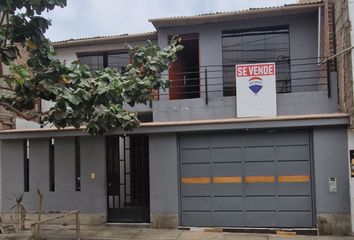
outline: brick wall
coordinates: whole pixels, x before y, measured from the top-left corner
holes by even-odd
[[[351,51],[341,55],[336,58],[336,62],[338,77],[338,84],[339,106],[339,111],[349,113],[351,116],[351,124],[354,118],[353,103],[353,83],[352,68]],[[348,0],[334,0],[333,3],[334,8],[333,11],[334,20],[335,36],[334,40],[336,44],[336,52],[338,53],[347,48],[351,46],[351,25],[349,17]]]

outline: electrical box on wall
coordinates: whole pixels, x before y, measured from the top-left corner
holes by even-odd
[[[350,163],[351,177],[354,177],[354,150],[350,150],[349,154],[350,156]]]
[[[336,177],[330,177],[329,180],[329,192],[337,192],[337,181]]]

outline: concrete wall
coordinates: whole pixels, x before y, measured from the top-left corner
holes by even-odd
[[[350,205],[348,173],[347,136],[347,128],[315,128],[313,131],[313,143],[314,165],[315,186],[314,187],[316,200],[317,222],[320,232],[324,234],[351,234],[350,211]],[[336,177],[337,181],[337,192],[329,192],[329,177]]]
[[[353,45],[353,40],[352,35],[353,25],[351,21],[353,17],[353,2],[349,0],[327,0],[333,3],[334,7],[334,29],[335,27],[334,38],[330,35],[330,39],[334,39],[336,47],[335,52],[336,54],[348,48]],[[347,52],[336,57],[335,61],[338,73],[339,99],[339,108],[341,112],[348,112],[351,116],[351,126],[353,122],[354,113],[353,96],[353,70],[352,51],[347,51]]]
[[[149,153],[150,173],[150,203],[151,223],[152,227],[159,228],[176,228],[178,225],[178,165],[177,157],[178,159],[177,139],[175,133],[170,133],[166,134],[149,134],[149,145],[150,149]]]
[[[75,151],[74,138],[55,138],[55,192],[49,192],[49,138],[34,139],[30,139],[29,181],[30,185],[30,191],[24,194],[24,204],[27,211],[37,211],[37,197],[36,192],[38,188],[44,194],[43,207],[43,211],[74,210],[79,210],[85,215],[91,216],[91,218],[83,218],[84,223],[92,223],[90,224],[102,223],[106,221],[106,177],[105,144],[104,137],[89,137],[81,137],[81,191],[75,191]],[[7,198],[13,198],[20,195],[24,191],[23,166],[24,157],[23,152],[23,141],[21,140],[2,141],[1,161],[2,179],[2,212],[9,212],[14,203]],[[91,173],[97,174],[95,179],[90,179]]]
[[[204,98],[178,100],[160,101],[155,101],[152,106],[153,114],[153,120],[157,122],[162,121],[200,120],[205,119],[232,118],[237,117],[236,112],[236,97],[210,97],[207,105]],[[330,99],[325,91],[307,92],[300,92],[277,94],[277,115],[297,115],[306,114],[329,113],[334,113],[338,111],[336,80],[336,76],[332,74],[332,94]]]
[[[161,95],[160,101],[153,101],[152,108],[148,105],[138,105],[132,108],[126,106],[126,109],[137,111],[153,111],[153,121],[170,121],[225,118],[236,117],[236,101],[235,97],[223,97],[222,86],[223,81],[221,68],[222,60],[222,31],[249,28],[257,28],[271,26],[289,25],[290,35],[290,53],[292,59],[318,57],[318,17],[317,13],[309,13],[307,14],[293,15],[277,17],[226,23],[166,28],[158,29],[158,43],[161,47],[165,47],[168,43],[168,36],[176,34],[181,34],[196,33],[199,35],[200,61],[200,66],[219,65],[208,69],[214,72],[208,73],[209,95],[209,104],[205,105],[204,82],[204,75],[201,73],[201,98],[196,99],[168,100],[168,95]],[[327,91],[323,91],[317,86],[305,87],[294,87],[291,93],[277,95],[277,101],[278,115],[292,115],[337,112],[337,84],[334,73],[332,80],[332,98],[327,98]],[[124,49],[124,44],[110,44],[106,45],[100,45],[66,48],[58,49],[58,55],[60,59],[69,62],[76,59],[76,53],[115,50]],[[306,73],[306,77],[315,77],[315,79],[295,80],[292,82],[292,86],[303,84],[308,84],[319,83],[315,73],[310,74]],[[318,67],[316,64],[311,66],[293,66],[291,71],[308,70]],[[297,73],[293,78],[302,78],[301,73]],[[296,61],[292,63],[296,65],[303,62]],[[143,42],[132,43],[137,46]],[[46,102],[41,104],[45,107],[48,107]],[[317,61],[312,60],[313,63]]]
[[[351,169],[349,169],[349,175],[350,193],[350,197],[351,213],[352,233],[354,233],[354,178],[352,177],[351,176]],[[348,157],[348,163],[350,167],[350,165],[351,159],[349,154],[350,150],[354,150],[354,130],[352,129],[348,129],[348,152],[347,150]]]
[[[239,22],[216,24],[210,24],[193,26],[169,28],[161,28],[158,32],[158,42],[161,47],[167,46],[168,36],[178,34],[199,33],[200,60],[200,66],[222,65],[222,31],[249,28],[256,28],[270,26],[289,25],[290,37],[290,53],[292,59],[318,57],[318,49],[318,14],[313,14],[307,14],[252,20],[245,22]],[[154,121],[170,121],[204,119],[214,119],[221,118],[236,117],[236,97],[223,97],[222,88],[222,77],[221,66],[213,67],[208,70],[216,71],[208,74],[209,105],[205,105],[204,75],[201,73],[201,90],[202,94],[200,99],[168,100],[168,96],[161,96],[161,100],[157,102],[153,102],[153,113]],[[337,89],[336,74],[331,75],[332,85],[331,91],[332,95],[329,99],[326,92],[323,88],[315,87],[294,87],[291,93],[281,94],[277,94],[277,101],[278,115],[289,115],[337,112]],[[297,80],[292,81],[292,86],[307,84],[318,84],[318,79]],[[314,65],[309,66],[293,66],[292,71],[312,70],[317,67]],[[306,77],[317,77],[315,73],[310,74],[306,73]],[[294,78],[302,78],[301,73],[291,76]],[[301,61],[295,61],[291,64],[301,64]],[[168,94],[168,89],[163,93]]]
[[[158,29],[158,44],[162,47],[166,46],[168,42],[168,36],[178,34],[199,33],[199,52],[200,66],[221,65],[222,63],[222,31],[253,28],[258,28],[270,26],[276,26],[289,25],[290,37],[290,53],[291,59],[308,58],[318,57],[317,39],[318,25],[317,27],[318,18],[317,14],[303,14],[301,15],[289,16],[268,18],[227,23],[213,24],[168,28],[162,28]],[[209,89],[211,96],[222,96],[222,76],[221,67],[214,67],[208,70],[218,71],[207,74],[209,79],[208,83],[210,84]],[[302,81],[294,81],[291,85],[303,84]],[[204,77],[201,73],[201,85],[204,85]],[[298,88],[294,88],[293,91],[303,91],[304,89]],[[300,66],[294,66],[292,71],[296,71]],[[169,96],[162,96],[161,99],[167,99]],[[305,82],[309,85],[310,78]],[[298,74],[296,78],[301,77]],[[299,62],[294,63],[299,65]]]

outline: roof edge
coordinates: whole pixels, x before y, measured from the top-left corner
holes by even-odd
[[[252,14],[267,14],[279,12],[281,11],[284,15],[288,12],[297,10],[301,10],[314,9],[324,5],[323,0],[306,3],[289,4],[280,6],[273,7],[257,8],[252,8],[244,10],[227,12],[216,13],[204,14],[192,16],[178,16],[174,17],[156,18],[147,20],[152,23],[156,28],[162,27],[166,27],[181,26],[202,24],[197,21],[205,21],[205,23],[212,23],[223,22],[223,18],[225,22],[230,21],[229,19],[233,17],[245,17],[247,20],[247,16],[251,17]],[[181,24],[177,24],[175,23],[182,21],[184,22]],[[259,18],[264,16],[260,16]]]
[[[349,114],[343,113],[327,113],[325,114],[316,114],[294,115],[285,115],[273,117],[257,117],[235,118],[216,119],[198,120],[174,121],[159,122],[155,122],[141,123],[139,128],[148,128],[161,127],[184,126],[202,125],[219,124],[233,124],[242,123],[265,122],[289,121],[314,120],[337,119],[347,119],[349,124]],[[0,131],[0,139],[3,139],[3,135],[13,135],[27,133],[48,133],[71,132],[81,132],[85,130],[85,127],[81,127],[77,129],[73,127],[68,127],[63,129],[50,128],[32,129],[16,129],[4,130]]]
[[[158,32],[155,31],[151,32],[142,33],[130,34],[126,34],[111,36],[102,36],[85,38],[71,39],[59,41],[51,42],[51,45],[56,49],[60,48],[64,48],[80,46],[94,45],[101,44],[111,44],[118,43],[131,42],[140,41],[153,40],[157,40],[157,33]]]

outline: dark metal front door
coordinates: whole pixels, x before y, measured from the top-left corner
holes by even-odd
[[[107,192],[108,222],[150,222],[149,195],[149,153],[148,136],[144,135],[137,135],[135,136],[110,136],[106,138],[107,158]]]

